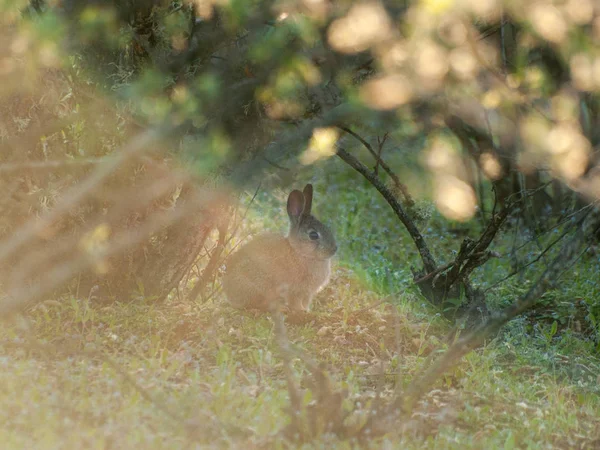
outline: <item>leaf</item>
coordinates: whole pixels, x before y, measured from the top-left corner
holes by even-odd
[[[550,337],[556,336],[554,335],[556,334],[558,327],[558,322],[555,320],[552,325],[550,332]]]

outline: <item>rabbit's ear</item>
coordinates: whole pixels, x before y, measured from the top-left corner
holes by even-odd
[[[287,209],[288,215],[292,223],[298,223],[301,215],[303,214],[305,206],[305,201],[303,193],[297,190],[293,190],[289,195],[287,203]]]
[[[308,215],[312,214],[311,213],[313,194],[313,188],[312,184],[308,184],[304,187],[303,191],[304,199],[304,209],[303,214]]]

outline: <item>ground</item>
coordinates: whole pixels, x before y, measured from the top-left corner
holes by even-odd
[[[279,436],[291,420],[284,410],[290,405],[283,364],[273,330],[273,319],[262,314],[233,310],[221,300],[205,304],[174,298],[165,304],[153,305],[142,301],[102,306],[91,300],[49,301],[36,307],[28,317],[15,319],[1,330],[1,349],[0,434],[4,448],[287,448],[350,448],[356,443],[331,434],[322,434],[310,442],[284,444]],[[600,448],[600,400],[598,396],[599,362],[588,355],[561,356],[557,346],[543,346],[540,339],[521,339],[515,326],[465,359],[428,394],[409,420],[362,444],[366,448]],[[448,324],[423,306],[415,295],[382,298],[364,288],[351,271],[337,267],[332,284],[319,295],[312,313],[286,320],[290,341],[326,367],[335,392],[344,392],[343,409],[350,413],[349,422],[363,420],[376,396],[388,403],[398,385],[405,386],[435,349],[443,349]],[[307,365],[298,357],[291,363],[305,403],[310,405],[312,392],[307,388]]]

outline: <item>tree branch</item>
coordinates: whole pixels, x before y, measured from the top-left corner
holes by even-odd
[[[412,220],[406,213],[394,195],[383,183],[378,177],[352,155],[342,148],[338,147],[336,153],[340,158],[358,172],[372,184],[385,199],[408,231],[420,255],[425,269],[427,273],[435,271],[437,267],[436,263],[422,235]]]
[[[379,153],[375,152],[372,146],[362,137],[347,127],[338,125],[338,128],[354,137],[356,139],[369,151],[376,161],[375,175],[377,175],[376,171],[378,166],[381,166],[384,170],[392,179],[395,185],[403,195],[405,202],[409,207],[414,205],[414,201],[407,187],[400,181],[398,177],[382,159],[380,155],[383,144],[387,138],[387,134],[384,139],[380,144]]]

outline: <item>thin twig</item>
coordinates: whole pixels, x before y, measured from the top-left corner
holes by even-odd
[[[338,125],[338,128],[354,137],[356,139],[364,146],[375,159],[376,163],[374,171],[375,176],[379,176],[377,169],[380,165],[384,170],[392,179],[395,185],[401,192],[407,205],[412,206],[414,205],[414,201],[407,188],[400,180],[398,177],[381,157],[381,151],[388,135],[386,132],[383,140],[379,145],[379,153],[375,152],[370,143],[357,133],[347,127]]]
[[[503,74],[499,73],[486,62],[484,58],[480,53],[475,42],[475,39],[472,33],[470,24],[465,22],[465,27],[467,30],[467,43],[477,63],[488,72],[494,76],[500,83],[510,91],[518,93],[525,97],[526,93],[521,89],[509,85],[506,78]],[[547,114],[534,104],[532,102],[526,103],[521,101],[519,105],[525,106],[539,114],[551,123],[556,123]]]
[[[570,227],[555,240],[548,245],[537,257],[525,264],[512,271],[507,275],[495,282],[484,290],[484,293],[489,291],[505,281],[511,278],[519,273],[528,267],[536,263],[547,253],[559,242],[567,236],[571,230]]]
[[[226,220],[222,220],[222,223],[217,226],[218,236],[218,240],[212,251],[210,258],[203,271],[202,274],[196,283],[189,296],[191,301],[195,301],[198,296],[214,275],[219,265],[219,262],[227,241],[227,230],[229,226],[229,216]]]
[[[386,132],[381,140],[377,135],[378,149],[376,163],[375,167],[374,168],[374,173],[379,176],[378,171],[378,170],[380,163],[382,159],[382,154],[383,148],[387,139],[389,135],[390,134]]]
[[[442,266],[431,272],[430,272],[423,276],[419,278],[413,280],[413,283],[417,285],[431,278],[453,266],[456,264],[456,261],[452,261]]]
[[[406,213],[396,198],[382,182],[378,177],[377,177],[355,157],[342,148],[338,146],[336,153],[342,160],[352,167],[370,182],[386,200],[396,215],[403,224],[409,233],[421,257],[425,269],[428,273],[436,270],[437,266],[433,257],[422,235],[412,220]]]

